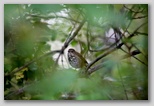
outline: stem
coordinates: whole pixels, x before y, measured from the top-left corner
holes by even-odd
[[[127,100],[128,100],[128,97],[126,89],[123,81],[122,78],[119,68],[119,65],[118,67],[118,71],[122,85],[123,86],[125,95]]]
[[[6,72],[5,77],[11,75],[12,75],[22,70],[23,69],[36,61],[37,61],[49,55],[60,52],[60,50],[54,50],[56,51],[52,51],[45,54],[39,57],[34,59],[31,61],[20,67],[16,70],[14,71],[9,72],[11,73],[7,73]]]
[[[56,61],[56,65],[61,55],[62,54],[63,54],[65,49],[67,48],[71,41],[75,38],[82,27],[84,25],[85,21],[84,19],[81,23],[76,29],[72,35],[72,36],[69,37],[65,42],[60,51],[60,53]]]

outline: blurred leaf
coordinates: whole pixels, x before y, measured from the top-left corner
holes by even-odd
[[[120,12],[120,9],[124,6],[120,4],[116,4],[115,6],[114,4],[115,9],[119,12]]]
[[[71,42],[72,46],[75,46],[79,43],[75,40],[74,40]]]
[[[20,15],[18,14],[19,11],[18,11],[19,5],[18,4],[4,4],[4,17],[6,17],[6,18],[11,18],[14,17],[15,19],[16,17],[13,16],[17,16],[17,15]],[[12,17],[11,17],[12,16]]]
[[[24,74],[23,76],[24,71],[28,71],[28,68],[25,68],[20,71],[16,73],[15,74],[17,80],[23,78],[24,78]],[[19,68],[14,69],[17,70]]]
[[[35,11],[39,11],[41,13],[45,14],[51,12],[56,12],[61,10],[62,8],[62,6],[58,4],[33,4],[29,7],[31,8],[35,10]]]
[[[135,56],[148,65],[148,23],[139,29],[141,24],[148,21],[148,5],[146,4],[129,4],[124,6],[123,4],[21,4],[4,4],[4,73],[6,75],[14,71],[30,62],[28,66],[12,75],[4,77],[4,89],[5,99],[39,100],[59,100],[63,99],[68,100],[68,99],[79,100],[122,100],[127,99],[132,100],[136,99],[141,100],[146,100],[148,97],[148,67],[136,59],[131,56],[122,60],[122,57],[129,54],[135,50],[142,52]],[[50,52],[51,48],[50,41],[52,44],[52,50],[57,50],[59,44],[55,43],[61,41],[60,45],[71,37],[70,32],[74,33],[80,23],[84,18],[87,21],[68,45],[76,47],[77,51],[81,48],[81,54],[84,54],[89,63],[95,60],[98,60],[100,56],[107,52],[107,49],[97,52],[89,51],[87,45],[87,35],[88,33],[90,44],[90,49],[95,50],[99,50],[107,47],[106,43],[109,37],[114,39],[113,32],[106,35],[107,31],[112,28],[118,29],[123,33],[122,40],[123,44],[122,48],[125,52],[118,48],[117,50],[108,54],[97,62],[92,67],[100,64],[104,65],[101,69],[97,70],[91,74],[88,78],[81,74],[82,69],[76,69],[66,68],[69,64],[67,58],[63,58],[63,66],[54,60],[52,55],[44,56],[45,53]],[[130,39],[125,39],[132,34],[138,28],[139,28],[132,38]],[[146,18],[133,19],[141,16],[147,16]],[[108,49],[110,50],[116,47],[116,44]],[[127,46],[130,46],[135,45],[131,49]],[[67,56],[67,52],[63,57]],[[54,58],[57,58],[57,53]]]
[[[7,72],[11,70],[12,68],[12,64],[11,66],[12,63],[10,59],[5,57],[4,60],[4,71]]]
[[[57,100],[60,96],[60,95],[62,92],[71,90],[72,86],[73,88],[73,84],[74,84],[77,77],[77,73],[75,71],[67,70],[60,70],[54,73],[51,73],[53,74],[49,76],[51,77],[48,77],[40,82],[39,84],[34,85],[34,86],[29,88],[28,91],[30,91],[35,92],[33,91],[38,90],[38,92],[42,92],[41,95],[42,95],[44,99],[50,99],[54,98],[54,95],[58,95],[56,96]]]

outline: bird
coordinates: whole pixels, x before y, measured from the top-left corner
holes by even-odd
[[[70,64],[73,68],[86,68],[88,64],[88,63],[84,57],[79,53],[73,49],[71,47],[68,51],[68,60]]]

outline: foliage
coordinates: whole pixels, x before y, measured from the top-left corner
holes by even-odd
[[[148,5],[144,4],[131,4],[127,5],[121,4],[50,4],[5,4],[4,7],[4,96],[5,100],[147,100],[148,98]],[[87,67],[87,74],[84,75],[80,72],[84,69],[72,69],[67,61],[67,48],[73,47],[83,55],[89,63]],[[57,41],[63,44],[63,46],[56,45],[56,49],[49,44]]]

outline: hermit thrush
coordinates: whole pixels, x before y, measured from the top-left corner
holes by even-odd
[[[75,68],[82,68],[87,66],[88,64],[88,63],[82,55],[74,50],[75,49],[69,49],[68,52],[68,60],[71,66]]]

